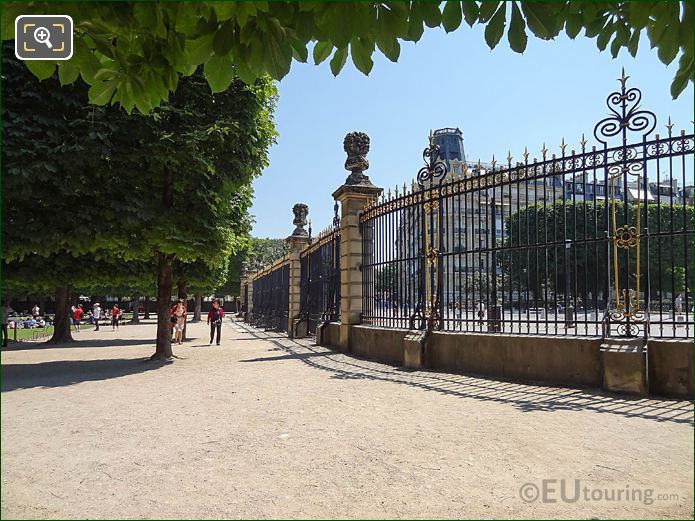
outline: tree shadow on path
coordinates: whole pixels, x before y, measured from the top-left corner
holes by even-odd
[[[170,362],[150,362],[143,358],[125,359],[80,360],[72,361],[54,361],[31,364],[3,364],[1,368],[2,375],[0,391],[3,392],[40,387],[46,388],[61,387],[83,382],[105,380],[158,369]]]
[[[552,412],[564,410],[588,410],[627,417],[636,417],[661,422],[670,422],[693,425],[693,403],[685,400],[675,400],[614,394],[595,389],[567,387],[522,383],[479,375],[466,375],[429,370],[412,370],[363,359],[310,343],[306,340],[300,342],[286,338],[281,341],[273,339],[245,324],[237,323],[237,331],[268,342],[285,352],[286,356],[260,358],[242,362],[295,359],[311,367],[332,373],[331,378],[346,380],[375,380],[407,385],[429,391],[456,397],[509,404],[524,412]]]

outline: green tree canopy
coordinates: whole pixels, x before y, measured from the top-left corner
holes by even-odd
[[[145,263],[148,267],[159,261],[158,280],[161,322],[168,331],[166,312],[171,291],[171,269],[173,260],[186,264],[200,263],[225,275],[228,257],[247,246],[249,224],[247,213],[251,202],[250,182],[267,164],[267,151],[275,136],[272,118],[276,96],[275,85],[266,77],[249,86],[236,78],[223,94],[212,94],[200,71],[181,79],[170,101],[147,116],[127,114],[116,107],[87,106],[87,85],[79,81],[69,87],[61,87],[56,77],[39,83],[12,55],[11,45],[3,45],[3,71],[7,76],[3,84],[3,164],[6,170],[3,182],[3,259],[6,267],[18,277],[28,266],[41,277],[61,272],[54,280],[64,296],[81,272],[89,273],[91,263],[116,263],[111,275],[119,278],[121,263]],[[163,270],[169,272],[168,283],[161,277]],[[131,294],[139,294],[133,283]]]
[[[181,74],[190,76],[203,64],[205,76],[214,93],[226,90],[237,76],[249,83],[267,74],[279,80],[289,72],[292,61],[307,62],[310,48],[316,65],[330,59],[330,70],[337,75],[350,57],[356,68],[368,75],[372,68],[374,52],[378,51],[394,62],[400,57],[400,41],[419,41],[425,29],[441,26],[448,32],[456,30],[464,23],[485,25],[484,40],[491,49],[497,46],[506,32],[510,47],[519,54],[525,50],[529,34],[545,40],[553,39],[563,31],[572,39],[582,33],[593,40],[602,51],[608,48],[614,58],[624,47],[634,58],[644,32],[663,63],[668,64],[680,56],[678,71],[671,85],[671,93],[676,98],[693,78],[693,2],[657,1],[586,2],[582,1],[537,2],[533,1],[437,1],[339,2],[106,2],[92,3],[6,2],[2,14],[2,39],[14,39],[14,19],[18,14],[71,14],[75,23],[74,57],[64,62],[30,61],[25,64],[40,78],[50,78],[58,65],[61,84],[73,83],[80,77],[90,85],[89,100],[98,105],[118,103],[128,111],[135,107],[144,114],[168,99],[170,93],[176,91]]]
[[[565,256],[569,254],[571,291],[584,295],[590,292],[595,296],[613,283],[613,257],[612,242],[605,234],[609,226],[610,208],[604,202],[582,201],[564,201],[553,204],[533,204],[512,214],[505,222],[506,236],[504,244],[509,249],[502,254],[505,282],[513,289],[528,289],[539,299],[545,289],[565,293]],[[693,242],[687,236],[692,233],[695,215],[693,206],[680,204],[668,205],[647,204],[642,206],[643,218],[642,226],[651,233],[648,250],[646,238],[642,238],[641,259],[641,291],[647,290],[647,265],[649,277],[649,288],[652,295],[681,292],[685,289],[685,267],[692,262]],[[627,251],[621,248],[618,257],[620,287],[625,287],[627,281],[635,288],[636,247]],[[616,204],[616,221],[618,228],[626,223],[624,203],[620,202]],[[636,223],[636,205],[628,202],[628,223]],[[565,240],[571,240],[571,248],[565,249]],[[645,206],[647,219],[644,223]]]

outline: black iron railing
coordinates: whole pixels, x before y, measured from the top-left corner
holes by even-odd
[[[493,159],[489,167],[470,168],[464,163],[454,172],[438,159],[438,149],[431,136],[416,183],[370,204],[360,217],[363,239],[363,321],[368,324],[400,328],[521,334],[692,338],[693,334],[693,206],[695,193],[692,162],[694,134],[675,134],[670,119],[664,137],[654,133],[657,117],[639,107],[641,91],[627,87],[624,74],[620,90],[607,98],[611,115],[597,124],[593,134],[601,145],[591,147],[583,136],[578,150],[568,150],[563,139],[559,154],[550,154],[544,144],[540,161],[525,151],[518,162],[509,153],[503,165]]]
[[[253,303],[251,323],[256,326],[281,331],[287,331],[288,325],[289,295],[289,260],[285,258],[264,269],[260,270],[253,281],[253,290],[252,297]]]
[[[301,294],[300,299],[301,305],[299,318],[306,321],[308,333],[314,334],[318,325],[322,322],[339,320],[340,314],[340,231],[338,222],[323,232],[314,240],[312,244],[301,253]]]

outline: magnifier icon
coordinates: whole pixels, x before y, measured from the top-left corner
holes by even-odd
[[[52,44],[50,42],[50,32],[45,27],[41,26],[34,30],[34,37],[37,42],[44,44],[50,49],[52,48]]]

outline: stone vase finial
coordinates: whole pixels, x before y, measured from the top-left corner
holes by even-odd
[[[370,147],[370,138],[366,133],[360,132],[351,132],[346,135],[344,139],[344,149],[348,156],[345,165],[345,169],[350,171],[351,173],[346,180],[345,185],[371,184],[368,177],[363,172],[369,168],[369,163],[366,157]]]
[[[309,236],[309,233],[303,228],[307,223],[307,218],[309,211],[309,209],[307,205],[303,203],[298,203],[293,206],[294,219],[293,223],[296,227],[292,235],[297,236]]]

